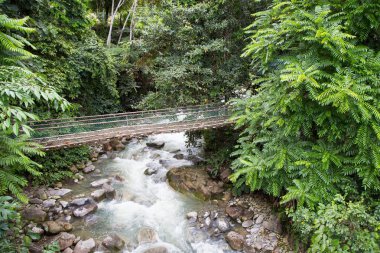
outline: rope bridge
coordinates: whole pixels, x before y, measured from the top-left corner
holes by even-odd
[[[88,144],[96,144],[113,138],[117,138],[142,136],[152,134],[187,131],[220,127],[232,123],[227,120],[231,114],[226,105],[211,104],[209,105],[204,105],[176,108],[171,108],[156,110],[143,111],[100,115],[53,119],[31,122],[31,126],[34,130],[32,136],[32,140],[41,144],[45,150],[78,146]]]

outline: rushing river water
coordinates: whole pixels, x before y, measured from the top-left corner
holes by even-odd
[[[84,220],[82,224],[77,224],[75,233],[83,238],[90,237],[101,240],[112,232],[117,234],[128,243],[124,252],[139,253],[153,247],[164,246],[172,253],[183,252],[216,253],[231,252],[224,239],[211,239],[206,232],[196,228],[187,221],[186,214],[191,211],[209,210],[215,207],[209,202],[204,202],[177,192],[172,189],[165,180],[166,173],[171,167],[192,166],[192,161],[186,160],[186,156],[202,156],[202,147],[186,147],[186,137],[184,133],[167,134],[153,135],[141,140],[134,139],[127,146],[125,150],[120,152],[112,159],[104,159],[96,163],[96,168],[100,169],[101,173],[94,173],[82,183],[73,187],[75,193],[85,193],[90,190],[89,182],[101,178],[105,178],[118,175],[124,178],[124,182],[119,182],[112,184],[117,192],[117,199],[110,201],[100,202],[98,211]],[[159,241],[153,244],[138,245],[136,238],[139,230],[145,227],[153,228],[158,233]],[[165,141],[165,146],[161,149],[148,148],[145,143],[152,141]],[[158,173],[150,176],[143,174],[147,167],[159,168]],[[185,159],[174,159],[175,154],[184,154]]]

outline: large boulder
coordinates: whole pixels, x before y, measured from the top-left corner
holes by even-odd
[[[222,196],[224,190],[223,188],[223,184],[221,184],[210,177],[205,170],[197,168],[175,168],[168,171],[167,176],[169,184],[176,190],[183,193],[190,193],[201,199],[205,200],[217,198]]]
[[[69,189],[65,189],[64,188],[60,189],[51,189],[46,193],[50,196],[57,196],[61,197],[71,192],[73,190]]]
[[[97,180],[91,183],[90,185],[95,188],[100,187],[105,184],[110,182],[110,180],[108,179],[101,179]]]
[[[98,207],[96,203],[95,202],[91,202],[91,203],[85,205],[78,208],[73,211],[73,213],[75,217],[83,217],[87,215],[96,211]]]
[[[23,210],[21,214],[23,219],[30,221],[32,221],[38,223],[43,222],[45,221],[47,217],[47,213],[41,209],[39,208],[31,207],[33,208],[27,208]]]
[[[241,217],[244,213],[244,209],[240,206],[227,206],[225,210],[226,212],[231,218],[236,219]]]
[[[124,150],[125,149],[125,145],[118,139],[114,138],[116,139],[112,139],[110,142],[110,146],[111,146],[113,150],[118,151]]]
[[[155,230],[151,228],[146,227],[139,230],[138,235],[138,241],[141,246],[141,244],[150,243],[154,243],[158,241],[158,236]]]
[[[157,149],[160,149],[164,147],[165,143],[161,141],[149,141],[151,142],[147,142],[146,145],[146,146]]]
[[[86,241],[81,240],[77,243],[74,249],[73,253],[90,253],[94,252],[96,245],[96,244],[93,238],[89,238],[91,239],[85,240]]]
[[[74,244],[75,238],[76,238],[75,235],[64,232],[63,232],[58,235],[58,243],[61,251],[62,251],[70,247]]]
[[[241,251],[243,249],[245,242],[244,237],[238,233],[234,231],[230,231],[225,237],[225,238],[227,242],[233,250]]]
[[[102,245],[109,250],[114,251],[119,251],[123,249],[125,245],[125,241],[119,237],[119,236],[115,234],[112,234],[108,236],[102,241]]]
[[[72,230],[72,226],[70,223],[59,221],[47,221],[43,223],[43,227],[47,234],[57,234],[61,232],[68,232]]]
[[[75,206],[82,206],[91,202],[92,200],[89,198],[83,197],[85,198],[77,198],[71,201],[70,205]]]

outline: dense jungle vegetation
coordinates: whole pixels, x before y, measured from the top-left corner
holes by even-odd
[[[86,147],[70,152],[44,154],[35,143],[30,142],[31,128],[27,125],[30,121],[54,117],[89,115],[230,101],[234,111],[235,129],[226,130],[226,134],[208,132],[205,139],[225,138],[229,140],[212,149],[216,156],[211,162],[215,167],[229,162],[234,172],[231,176],[235,194],[258,190],[276,198],[293,235],[295,251],[320,252],[380,252],[380,2],[372,0],[290,0],[247,0],[227,1],[177,0],[0,0],[0,252],[26,252],[31,237],[22,234],[22,222],[17,211],[20,204],[28,201],[22,190],[30,184],[49,184],[71,175],[68,166],[88,154]]]

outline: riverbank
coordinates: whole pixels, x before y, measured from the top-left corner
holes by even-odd
[[[78,164],[71,168],[75,175],[73,179],[63,183],[58,183],[55,188],[40,187],[29,190],[30,201],[22,212],[23,218],[29,221],[25,228],[26,231],[40,234],[40,238],[36,238],[31,247],[31,252],[42,252],[43,245],[56,241],[64,253],[109,252],[198,252],[202,253],[221,252],[289,252],[286,237],[282,235],[281,225],[270,203],[262,195],[246,195],[239,197],[233,197],[226,183],[226,173],[222,173],[224,178],[217,180],[211,178],[203,167],[196,165],[203,160],[201,143],[193,147],[187,147],[184,133],[158,135],[140,139],[114,141],[92,149],[90,161]]]

